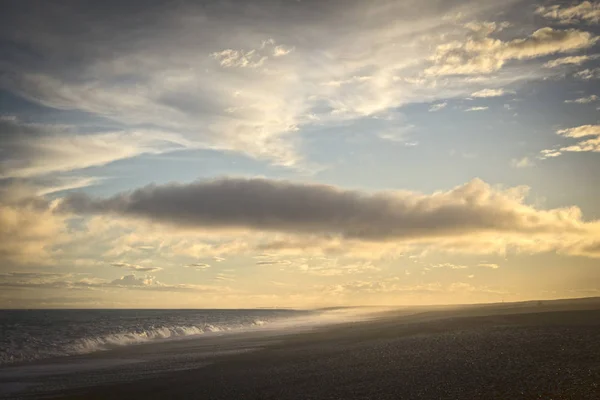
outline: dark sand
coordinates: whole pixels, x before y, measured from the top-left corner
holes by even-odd
[[[245,338],[245,345],[239,348],[261,348],[255,351],[215,357],[194,357],[194,350],[188,350],[191,362],[183,370],[158,372],[149,378],[129,382],[111,383],[52,392],[53,397],[74,399],[403,399],[532,399],[557,400],[600,399],[600,299],[583,300],[516,304],[454,308],[423,309],[407,316],[406,311],[381,315],[377,320],[340,325],[311,332],[285,336],[277,340],[257,336]],[[25,398],[41,398],[43,394],[38,393]],[[220,343],[222,349],[231,348],[231,344]]]

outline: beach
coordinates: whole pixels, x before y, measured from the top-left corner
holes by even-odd
[[[377,313],[370,319],[290,332],[251,333],[127,347],[117,353],[105,352],[79,357],[80,369],[60,373],[61,365],[76,365],[73,360],[56,362],[54,371],[29,379],[15,366],[0,370],[0,382],[6,388],[12,382],[12,391],[3,398],[126,399],[498,399],[600,399],[600,299],[558,301],[455,307],[413,308]],[[86,371],[84,362],[95,362],[96,367]]]

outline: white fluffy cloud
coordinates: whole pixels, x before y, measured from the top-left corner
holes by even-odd
[[[572,145],[562,147],[558,149],[546,149],[541,152],[541,158],[549,158],[556,157],[566,152],[600,152],[600,125],[584,125],[582,126],[559,130],[556,133],[561,136],[568,138],[583,139]]]
[[[581,126],[559,130],[556,133],[565,137],[574,138],[581,138],[589,136],[600,136],[600,125],[585,125]]]
[[[506,92],[502,89],[484,89],[479,91],[478,91],[471,94],[471,97],[481,98],[496,97],[503,96]]]

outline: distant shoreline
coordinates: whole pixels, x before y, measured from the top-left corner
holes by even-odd
[[[542,302],[543,303],[589,301],[596,301],[600,302],[600,296],[591,296],[589,297],[559,298],[557,299],[534,299],[517,301],[473,303],[439,304],[405,305],[359,305],[337,306],[327,306],[311,308],[301,307],[265,307],[243,308],[0,308],[1,311],[56,310],[125,310],[129,311],[140,310],[179,310],[183,311],[188,310],[207,310],[211,311],[228,310],[235,310],[239,311],[250,310],[270,310],[293,311],[308,311],[337,309],[360,308],[424,308],[422,309],[438,307],[447,308],[460,307],[506,305],[516,305],[520,304],[525,305],[532,303]]]

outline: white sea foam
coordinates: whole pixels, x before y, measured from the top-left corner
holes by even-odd
[[[109,350],[121,347],[155,342],[187,339],[207,335],[217,335],[253,331],[276,332],[295,332],[326,325],[364,319],[366,314],[360,310],[352,309],[327,310],[298,312],[281,310],[253,310],[225,311],[213,310],[188,312],[184,311],[130,311],[100,312],[87,311],[84,315],[77,311],[63,311],[45,314],[41,316],[33,314],[30,329],[21,327],[0,339],[0,365]],[[49,330],[45,324],[41,330],[38,321],[49,316],[54,328]],[[73,320],[63,326],[57,322],[56,316],[61,316],[64,322],[65,316]]]
[[[250,322],[242,323],[233,323],[221,325],[215,324],[189,325],[154,326],[147,328],[138,328],[95,336],[91,335],[68,340],[63,336],[56,335],[52,338],[32,337],[28,343],[10,343],[0,350],[0,365],[31,361],[48,358],[90,353],[109,350],[124,346],[137,345],[146,343],[191,338],[200,336],[240,332],[264,328],[270,322],[263,320],[255,319]]]
[[[108,350],[117,347],[145,343],[152,341],[179,338],[189,336],[200,335],[206,332],[213,332],[220,331],[220,328],[209,325],[203,328],[195,326],[184,326],[162,327],[153,329],[130,332],[124,332],[95,337],[89,337],[80,339],[72,345],[68,352],[77,354],[88,353],[96,351]]]

